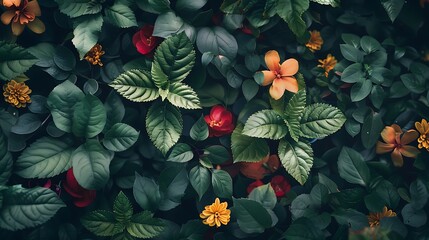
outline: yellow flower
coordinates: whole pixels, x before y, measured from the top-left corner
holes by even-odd
[[[26,107],[26,103],[31,103],[31,99],[29,95],[33,91],[24,83],[19,83],[14,80],[11,80],[11,81],[3,86],[3,91],[4,89],[3,95],[5,99],[5,101],[9,103],[13,106],[17,108]]]
[[[310,32],[310,38],[306,44],[306,46],[310,51],[315,52],[316,50],[320,50],[322,45],[323,45],[323,40],[319,31],[315,30],[311,31]]]
[[[216,227],[220,227],[223,223],[223,225],[227,225],[230,220],[230,217],[231,211],[227,208],[229,203],[225,202],[220,203],[220,202],[219,198],[216,198],[214,203],[205,207],[205,208],[200,215],[200,219],[201,217],[203,219],[203,223],[212,227],[216,225]]]
[[[100,57],[106,53],[103,51],[102,50],[102,46],[99,44],[97,44],[93,46],[87,54],[86,52],[85,58],[87,61],[93,65],[96,65],[103,66],[103,64],[101,61]]]
[[[428,122],[424,119],[423,118],[421,122],[416,122],[415,125],[416,128],[420,134],[419,138],[418,139],[418,148],[420,149],[424,148],[429,151],[429,126]]]
[[[368,216],[368,220],[370,227],[380,226],[380,220],[386,217],[392,217],[396,216],[396,213],[391,210],[388,210],[386,206],[384,206],[383,211],[380,213],[370,213]]]
[[[325,76],[328,77],[329,72],[334,69],[335,66],[337,62],[336,58],[330,54],[328,54],[326,58],[327,59],[322,59],[318,60],[320,64],[316,66],[323,68],[325,71]]]

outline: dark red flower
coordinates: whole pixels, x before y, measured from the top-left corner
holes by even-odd
[[[88,190],[80,186],[77,181],[73,173],[73,168],[72,168],[67,171],[66,178],[63,184],[63,187],[67,193],[69,193],[73,199],[75,206],[80,207],[85,207],[89,205],[95,200],[96,194],[96,190]]]
[[[278,176],[274,176],[271,181],[271,185],[277,197],[282,197],[291,190],[291,186],[287,180],[283,176],[277,175]]]
[[[280,164],[280,163],[279,159],[277,155],[272,155],[270,156],[268,155],[261,160],[262,161],[254,162],[248,162],[250,163],[244,162],[240,163],[240,172],[245,176],[249,178],[257,180],[261,179],[265,177],[265,175],[275,172],[278,168]]]
[[[264,184],[261,180],[257,180],[252,183],[248,185],[247,189],[247,193],[249,194],[253,191],[252,190],[260,186],[264,185]]]
[[[153,36],[152,36],[154,28],[154,26],[150,25],[144,25],[140,30],[133,35],[133,40],[132,38],[133,43],[137,49],[138,52],[144,55],[150,54],[152,50],[157,47],[161,40],[160,38]]]
[[[206,122],[209,126],[209,135],[210,137],[214,136],[217,137],[232,133],[235,127],[233,121],[233,116],[231,112],[227,111],[227,109],[222,106],[218,105],[214,106],[213,106],[210,112],[210,115],[206,115],[204,118]]]

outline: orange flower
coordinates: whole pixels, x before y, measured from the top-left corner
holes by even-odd
[[[368,216],[368,221],[371,228],[380,225],[380,220],[383,218],[388,217],[392,217],[396,216],[396,213],[391,210],[388,210],[386,206],[384,206],[383,211],[380,213],[370,213]]]
[[[310,38],[306,44],[306,46],[310,51],[315,52],[316,50],[320,50],[322,45],[324,44],[323,40],[319,31],[315,30],[311,31],[310,32]]]
[[[295,93],[298,91],[298,83],[294,76],[298,72],[299,66],[298,61],[292,58],[285,60],[280,66],[280,57],[277,51],[272,50],[265,53],[265,62],[269,70],[262,71],[264,78],[262,85],[265,86],[272,84],[269,91],[271,96],[276,100],[280,99],[283,95],[285,90]]]
[[[96,65],[103,66],[103,64],[101,61],[100,57],[106,53],[103,51],[102,50],[102,46],[99,44],[97,44],[93,46],[87,54],[86,52],[85,58],[87,61],[93,65]]]
[[[213,227],[213,226],[220,227],[223,223],[223,225],[227,225],[230,220],[230,217],[231,211],[227,208],[229,203],[225,202],[220,203],[220,202],[219,198],[216,198],[214,203],[210,205],[205,206],[205,209],[200,214],[200,218],[204,219],[203,220],[203,224],[210,225],[208,226]]]
[[[391,156],[393,164],[397,167],[401,167],[403,164],[403,156],[415,158],[420,151],[415,147],[406,145],[412,142],[418,138],[418,132],[414,130],[408,130],[407,132],[403,133],[401,129],[398,125],[394,124],[393,125],[385,127],[381,133],[381,136],[385,143],[378,141],[376,147],[376,153],[381,154],[391,152]]]
[[[17,108],[26,107],[26,103],[31,103],[31,99],[29,95],[31,94],[32,90],[24,83],[19,83],[14,80],[11,80],[10,82],[2,86],[4,91],[3,94],[5,101],[9,103],[13,106]]]
[[[1,20],[3,24],[8,25],[11,23],[12,33],[16,36],[20,35],[23,31],[26,24],[30,30],[36,33],[40,34],[45,31],[45,26],[43,22],[36,17],[41,15],[41,10],[37,0],[30,1],[26,0],[21,1],[19,0],[3,0],[3,4],[7,9],[1,16]]]
[[[329,72],[334,69],[335,66],[337,62],[336,58],[330,54],[328,54],[326,58],[327,59],[322,59],[318,60],[320,64],[316,66],[323,68],[325,71],[325,76],[328,77]]]
[[[419,138],[418,139],[418,148],[420,149],[424,148],[429,151],[429,126],[428,122],[424,119],[423,118],[421,122],[416,122],[415,125],[416,128],[420,134]]]

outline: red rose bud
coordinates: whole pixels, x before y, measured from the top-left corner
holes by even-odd
[[[154,26],[150,25],[144,25],[139,31],[134,34],[132,39],[133,43],[137,49],[138,52],[144,55],[150,54],[152,50],[157,47],[161,40],[160,38],[153,36],[152,36],[154,28]]]
[[[252,183],[248,185],[247,189],[247,193],[250,194],[253,190],[254,189],[260,186],[264,185],[264,184],[261,180],[257,180]]]
[[[262,161],[255,162],[251,162],[247,163],[247,162],[240,163],[240,172],[245,176],[249,178],[257,180],[265,177],[265,175],[273,173],[277,170],[280,164],[280,163],[279,159],[277,155],[272,155],[270,156],[268,155],[261,160]]]
[[[206,122],[209,126],[209,136],[212,137],[214,136],[217,137],[232,133],[235,127],[233,121],[233,117],[232,113],[226,110],[223,106],[218,105],[214,106],[213,106],[210,112],[210,115],[206,115],[204,118]]]
[[[283,176],[277,175],[278,176],[274,176],[271,181],[271,185],[277,197],[282,197],[291,190],[291,186],[289,183]]]
[[[73,199],[74,205],[78,207],[85,207],[91,204],[94,200],[96,196],[96,191],[94,190],[88,190],[80,186],[77,181],[73,173],[73,169],[72,168],[68,170],[66,175],[66,179],[63,184],[63,187],[67,193],[71,194],[70,195]]]

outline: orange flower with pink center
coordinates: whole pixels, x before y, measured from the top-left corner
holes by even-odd
[[[45,24],[39,19],[35,17],[41,16],[41,10],[37,0],[30,1],[26,0],[3,0],[3,4],[6,8],[6,10],[1,16],[1,20],[3,24],[7,25],[11,24],[12,32],[16,37],[21,34],[26,26],[28,26],[30,30],[36,33],[40,34],[45,31]]]
[[[391,156],[394,166],[399,167],[403,166],[403,156],[408,157],[415,158],[419,154],[419,150],[413,146],[409,146],[408,144],[414,141],[418,138],[418,132],[414,130],[408,130],[405,134],[397,124],[393,124],[393,125],[385,127],[381,133],[381,136],[384,142],[378,141],[376,147],[376,153],[381,154],[391,152]]]
[[[295,93],[298,91],[298,83],[294,75],[298,72],[299,64],[297,60],[293,58],[288,59],[281,64],[280,63],[280,57],[277,51],[272,50],[265,53],[265,62],[269,70],[262,71],[264,78],[262,83],[263,87],[271,84],[271,86],[269,91],[272,98],[277,100],[281,98],[286,90]]]

